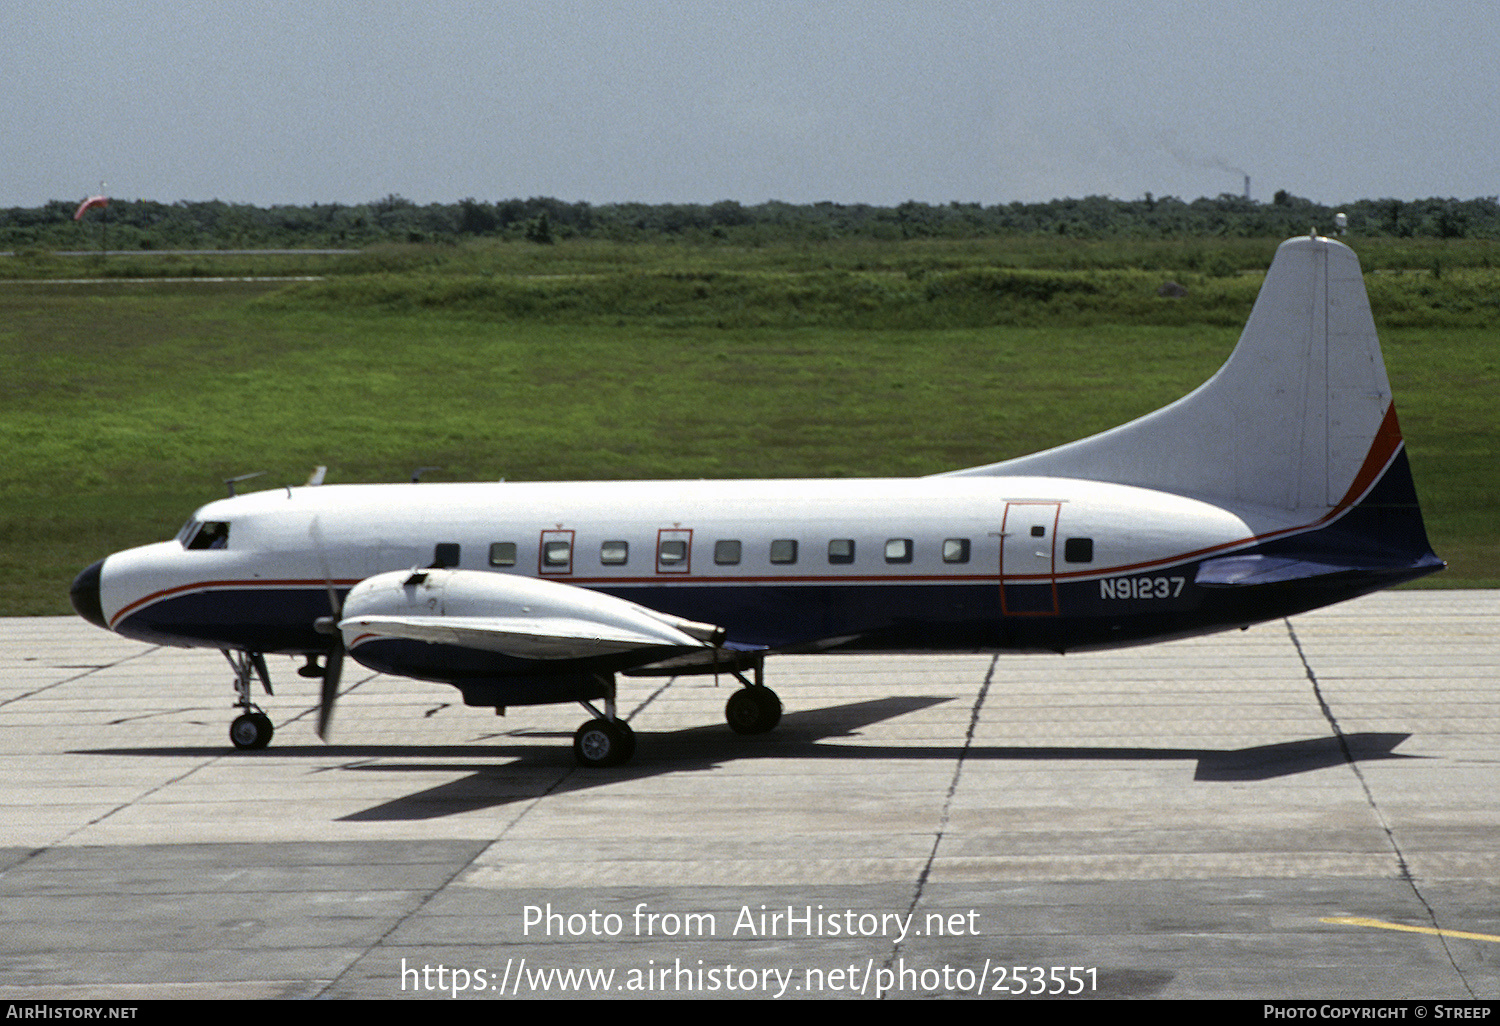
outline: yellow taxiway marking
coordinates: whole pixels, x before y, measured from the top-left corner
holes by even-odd
[[[1468,939],[1500,943],[1500,936],[1487,934],[1429,927],[1415,926],[1393,923],[1362,917],[1321,917],[1320,922],[1339,925],[1361,926]]]

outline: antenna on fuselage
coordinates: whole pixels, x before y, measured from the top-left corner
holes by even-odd
[[[422,475],[429,471],[436,471],[444,468],[436,466],[420,466],[413,471],[410,479],[413,484],[419,483]]]
[[[305,484],[308,487],[315,487],[323,484],[328,467],[324,465],[317,465],[309,476]]]
[[[227,479],[223,482],[226,486],[230,497],[236,496],[236,485],[241,482],[262,476],[268,472],[261,471],[241,475]]]

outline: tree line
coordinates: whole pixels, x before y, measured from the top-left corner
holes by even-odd
[[[1500,238],[1500,201],[1495,197],[1362,200],[1335,208],[1281,192],[1266,204],[1232,194],[1186,201],[1171,196],[1123,200],[1102,196],[986,206],[976,203],[929,204],[911,201],[892,207],[826,202],[795,204],[773,201],[752,205],[727,200],[711,204],[573,203],[548,197],[419,205],[395,194],[371,203],[257,206],[216,201],[112,200],[106,210],[90,210],[81,223],[73,219],[78,202],[55,200],[38,207],[0,209],[0,249],[19,251],[98,247],[105,218],[111,250],[302,248],[361,248],[384,243],[441,243],[483,238],[551,243],[568,238],[748,245],[840,239],[972,238],[1044,234],[1090,238],[1284,237],[1317,229],[1332,231],[1336,212],[1346,213],[1349,234],[1403,238]]]

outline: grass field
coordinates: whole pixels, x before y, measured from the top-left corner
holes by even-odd
[[[255,487],[299,482],[322,463],[330,481],[405,481],[416,466],[436,466],[426,480],[909,475],[983,463],[1074,439],[1162,405],[1205,380],[1232,349],[1261,279],[1225,263],[1268,262],[1275,239],[1216,249],[1197,243],[1143,243],[1133,265],[1118,242],[1096,251],[1043,243],[863,243],[742,250],[592,243],[399,249],[317,260],[318,283],[38,283],[3,266],[0,296],[0,615],[67,613],[66,586],[80,567],[123,546],[169,537],[198,504],[224,494],[223,478],[264,469]],[[1452,565],[1433,586],[1500,585],[1500,447],[1493,398],[1499,378],[1500,277],[1484,248],[1383,250],[1371,243],[1380,273],[1367,278],[1433,546]],[[193,274],[307,271],[296,258],[192,257]],[[1189,287],[1185,299],[1161,299],[1155,290],[1169,276]]]

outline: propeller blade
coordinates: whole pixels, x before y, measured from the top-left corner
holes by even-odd
[[[337,636],[326,658],[321,690],[317,731],[320,738],[327,741],[335,702],[337,698],[344,658],[344,649],[341,636]]]
[[[337,625],[342,615],[342,603],[339,599],[332,578],[332,573],[325,551],[319,518],[315,515],[308,527],[323,573],[331,614],[326,620],[319,618],[317,629],[331,633],[331,644],[325,660],[321,689],[317,733],[322,740],[327,740],[342,673],[345,652],[342,635]]]
[[[332,616],[335,622],[340,619],[342,604],[339,600],[332,578],[332,571],[326,555],[319,517],[315,515],[309,526],[309,535],[314,544],[315,551],[321,568]]]

